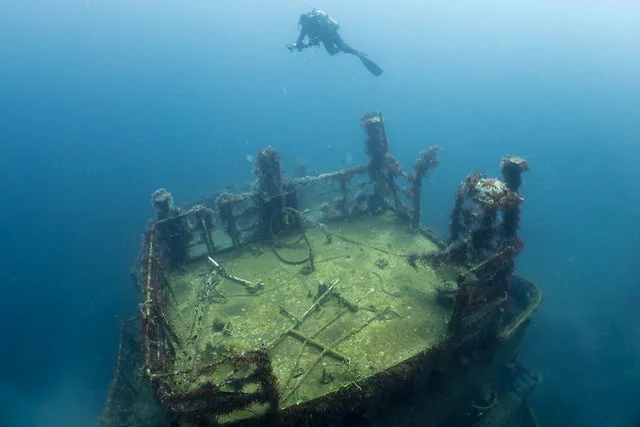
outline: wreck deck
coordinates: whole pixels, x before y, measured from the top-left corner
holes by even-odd
[[[417,271],[409,266],[405,258],[407,253],[436,251],[436,245],[420,233],[410,233],[407,222],[390,212],[379,216],[365,216],[354,221],[327,224],[327,229],[315,227],[305,232],[314,254],[315,271],[305,271],[305,266],[288,264],[308,257],[308,248],[302,239],[286,238],[283,245],[256,244],[215,256],[228,274],[260,285],[259,290],[253,291],[212,271],[212,263],[205,258],[171,274],[170,283],[176,302],[166,314],[181,345],[175,353],[175,372],[189,373],[232,355],[262,347],[269,348],[279,390],[281,408],[305,402],[334,391],[389,368],[441,342],[446,336],[452,309],[438,303],[436,285],[456,274],[453,268],[448,274],[428,268]],[[233,376],[242,374],[222,365],[211,373],[207,380],[217,384],[233,384]],[[185,381],[175,381],[185,393],[196,386],[185,375]],[[253,406],[243,416],[251,416],[263,411]]]

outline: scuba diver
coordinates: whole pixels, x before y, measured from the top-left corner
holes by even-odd
[[[370,72],[376,76],[380,76],[383,71],[380,67],[368,58],[366,54],[358,51],[354,49],[344,42],[338,33],[339,25],[336,20],[323,11],[314,9],[310,12],[305,13],[300,16],[299,23],[301,27],[301,31],[296,43],[287,44],[286,47],[292,52],[295,50],[301,51],[306,48],[317,46],[322,42],[330,56],[332,56],[340,52],[356,55]]]

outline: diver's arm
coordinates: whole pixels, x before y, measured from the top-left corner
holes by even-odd
[[[295,44],[296,47],[298,51],[302,51],[303,50],[305,46],[304,39],[306,37],[307,33],[306,29],[303,27],[301,30],[300,34]]]

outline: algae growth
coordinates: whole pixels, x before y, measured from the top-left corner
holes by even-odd
[[[224,267],[227,273],[252,283],[261,283],[259,290],[252,292],[237,282],[221,277],[206,259],[187,265],[184,270],[172,273],[170,281],[176,302],[167,315],[182,346],[175,354],[175,372],[184,373],[185,380],[177,383],[187,390],[194,387],[189,374],[205,364],[214,364],[230,355],[265,347],[269,348],[281,398],[280,406],[285,407],[319,397],[389,368],[441,342],[447,333],[447,322],[452,313],[451,309],[438,303],[437,286],[443,279],[434,269],[413,270],[406,261],[406,253],[437,251],[435,244],[419,233],[409,232],[406,222],[390,212],[383,215],[367,216],[352,222],[342,221],[307,230],[306,235],[314,252],[315,268],[311,273],[301,265],[283,263],[280,259],[299,260],[307,258],[308,245],[293,236],[273,246],[256,244],[217,256],[215,261]],[[215,370],[212,374],[215,383],[228,382],[237,374],[229,367]]]

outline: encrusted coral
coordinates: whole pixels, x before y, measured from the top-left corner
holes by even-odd
[[[159,188],[152,193],[152,204],[157,212],[157,217],[159,220],[166,219],[176,213],[177,209],[175,206],[172,195],[164,188]]]
[[[521,174],[524,172],[529,170],[529,164],[524,158],[515,156],[508,156],[501,159],[500,166],[500,170],[507,185],[511,191],[517,192],[521,185]]]

